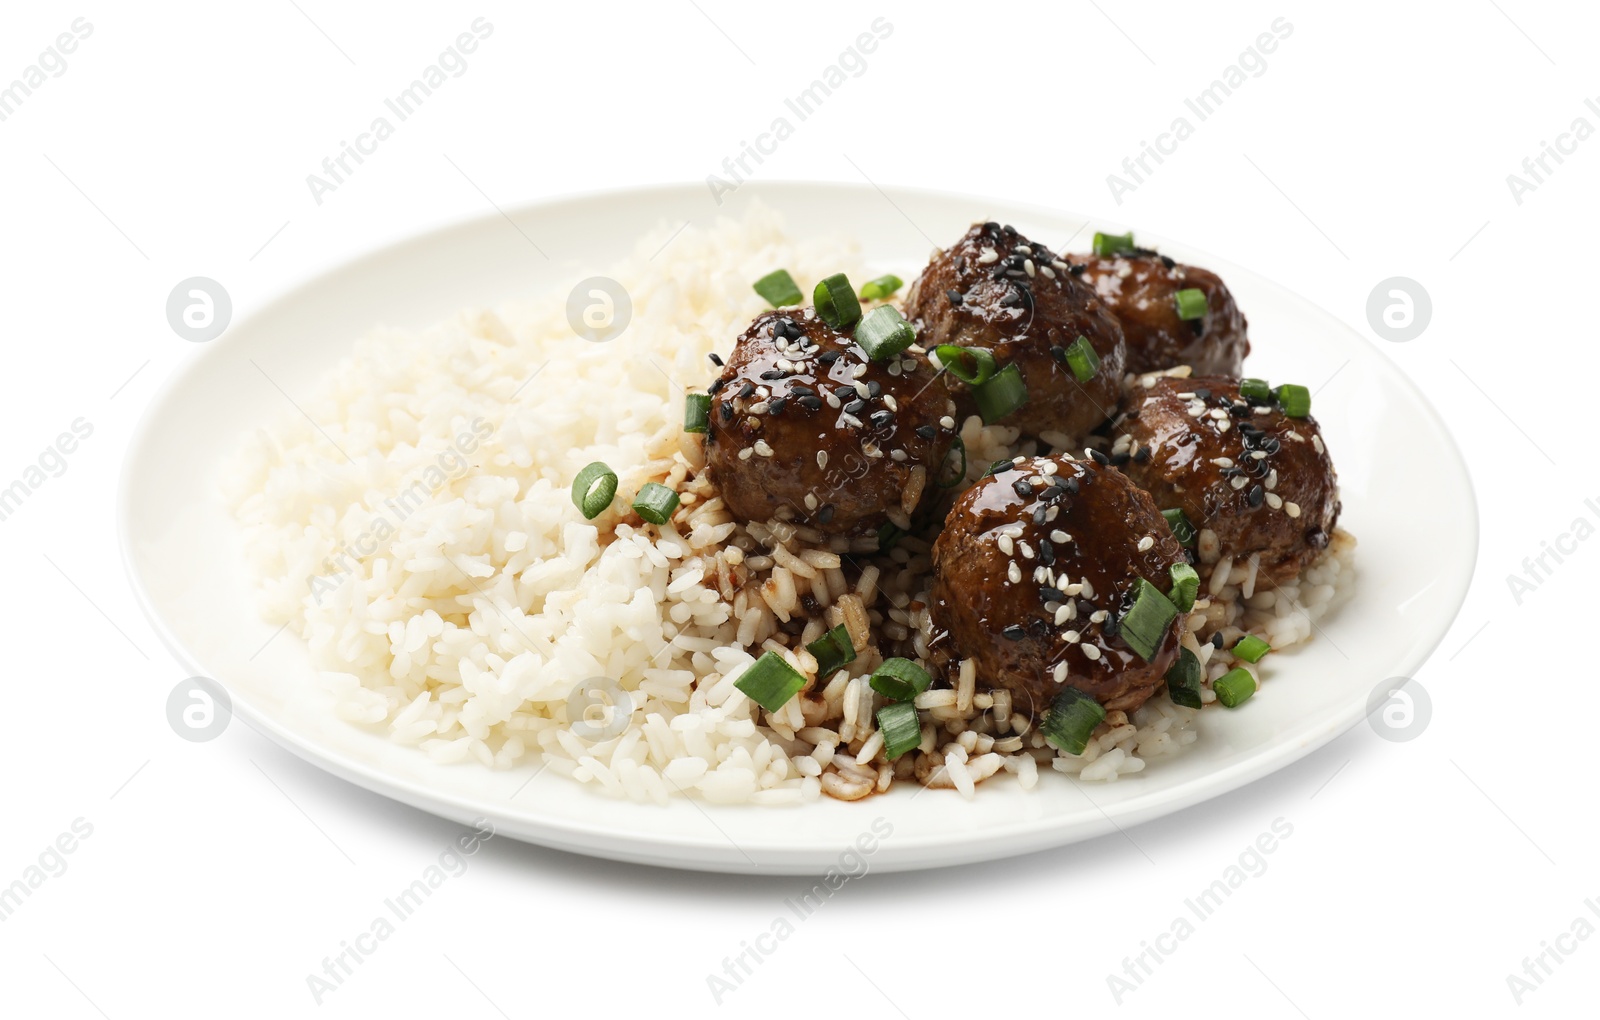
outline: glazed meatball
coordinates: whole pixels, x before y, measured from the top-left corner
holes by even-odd
[[[1027,390],[1027,403],[1000,422],[1034,435],[1055,430],[1077,439],[1107,421],[1114,412],[1125,359],[1122,328],[1089,287],[1078,280],[1067,263],[1010,227],[991,223],[975,225],[952,247],[936,255],[907,293],[906,314],[917,326],[919,340],[928,351],[941,344],[988,348],[1001,366],[1016,364]],[[1083,336],[1100,361],[1097,373],[1081,384],[1065,360],[1065,350]],[[950,383],[966,409],[972,406],[965,384]]]
[[[934,646],[947,659],[974,659],[980,681],[1012,690],[1017,709],[1037,719],[1065,685],[1079,689],[1108,709],[1134,710],[1159,689],[1177,656],[1183,620],[1173,621],[1148,662],[1123,639],[1119,626],[1137,580],[1142,577],[1165,593],[1171,589],[1171,567],[1188,559],[1152,499],[1113,467],[1059,456],[1028,459],[981,480],[956,501],[932,550],[934,574],[930,612],[935,629]]]
[[[1128,417],[1118,424],[1117,459],[1128,458],[1122,469],[1164,509],[1181,508],[1196,528],[1209,528],[1217,537],[1222,555],[1242,559],[1259,554],[1258,575],[1277,583],[1294,577],[1327,546],[1340,511],[1335,470],[1314,417],[1290,418],[1269,399],[1248,401],[1240,399],[1239,381],[1221,377],[1165,378],[1131,391]]]
[[[918,506],[934,498],[936,479],[955,435],[954,405],[943,379],[916,346],[884,362],[872,362],[849,332],[830,328],[812,309],[784,309],[762,313],[737,340],[732,354],[712,386],[706,453],[708,471],[732,514],[749,523],[781,518],[805,523],[832,535],[861,535],[892,521],[905,528]]]
[[[1090,286],[1121,323],[1125,338],[1127,371],[1140,374],[1188,364],[1196,374],[1239,375],[1249,349],[1246,321],[1225,284],[1211,271],[1178,263],[1147,249],[1137,249],[1134,253],[1112,257],[1073,255],[1068,260],[1084,267],[1081,279]],[[1206,308],[1199,318],[1180,319],[1176,297],[1180,290],[1199,289],[1206,297]]]

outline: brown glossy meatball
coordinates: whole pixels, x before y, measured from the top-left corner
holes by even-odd
[[[1058,456],[1033,458],[979,481],[956,501],[932,550],[935,580],[931,591],[935,646],[945,657],[974,659],[979,681],[1011,689],[1018,709],[1036,718],[1065,686],[1078,688],[1108,709],[1134,710],[1157,691],[1178,654],[1182,618],[1170,625],[1152,660],[1146,661],[1121,638],[1119,622],[1135,582],[1142,576],[1164,593],[1171,588],[1170,567],[1188,559],[1150,497],[1114,468]]]
[[[1148,249],[1138,249],[1134,254],[1111,257],[1072,255],[1068,260],[1085,268],[1081,279],[1092,287],[1123,327],[1127,352],[1126,371],[1141,374],[1188,364],[1196,374],[1239,375],[1250,348],[1246,320],[1223,281],[1209,270],[1177,263]],[[1198,289],[1205,293],[1208,307],[1201,317],[1189,320],[1180,319],[1175,296],[1179,290]]]
[[[732,514],[746,521],[764,522],[778,517],[807,523],[829,534],[856,535],[874,531],[889,519],[905,527],[908,515],[937,492],[935,481],[955,434],[954,406],[943,380],[916,346],[883,363],[872,363],[849,332],[832,329],[809,308],[766,311],[737,339],[734,350],[713,385],[706,453],[709,472]]]
[[[989,348],[1000,365],[1016,364],[1027,388],[1028,402],[1000,422],[1034,435],[1050,430],[1078,438],[1107,421],[1114,412],[1125,359],[1122,328],[1091,290],[1074,276],[1067,263],[1010,227],[987,223],[973,226],[956,244],[935,256],[907,293],[906,314],[917,326],[919,341],[928,351],[941,344]],[[1099,372],[1086,383],[1080,383],[1062,359],[1065,349],[1080,337],[1086,338],[1100,360]],[[966,409],[971,406],[964,383],[950,383]]]
[[[1217,535],[1222,554],[1240,559],[1260,553],[1258,573],[1275,583],[1292,578],[1327,545],[1340,511],[1335,471],[1314,418],[1289,418],[1272,403],[1250,403],[1239,398],[1239,382],[1224,377],[1159,378],[1148,388],[1135,387],[1129,397],[1129,414],[1118,424],[1117,459],[1130,458],[1121,468],[1164,509],[1181,508],[1196,528],[1209,528]]]

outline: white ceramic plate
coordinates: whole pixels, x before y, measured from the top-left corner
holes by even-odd
[[[1359,537],[1357,597],[1320,624],[1320,635],[1299,650],[1272,656],[1267,686],[1241,710],[1203,712],[1199,740],[1181,755],[1111,784],[1079,784],[1047,771],[1033,792],[994,779],[969,803],[953,791],[906,788],[856,804],[829,800],[799,808],[716,807],[685,801],[664,808],[614,801],[554,774],[433,765],[419,752],[336,720],[298,641],[257,618],[235,528],[216,496],[216,470],[244,434],[293,413],[283,394],[309,393],[318,377],[373,325],[420,327],[466,307],[546,294],[559,301],[588,268],[603,271],[655,225],[707,220],[758,198],[786,214],[792,232],[857,235],[874,266],[912,280],[928,256],[931,240],[950,244],[976,219],[1004,220],[1055,248],[1084,249],[1098,225],[1068,214],[978,198],[836,185],[746,184],[717,210],[700,184],[614,193],[550,202],[504,216],[494,215],[387,248],[305,284],[235,324],[198,354],[161,392],[130,448],[121,494],[120,523],[125,562],[150,617],[176,656],[195,674],[211,676],[229,689],[236,715],[310,762],[363,787],[459,822],[488,817],[500,833],[557,848],[629,861],[716,871],[822,873],[880,816],[892,829],[871,858],[875,870],[923,868],[1005,857],[1081,840],[1161,816],[1237,788],[1312,752],[1361,719],[1371,690],[1386,678],[1411,675],[1445,634],[1469,586],[1477,543],[1476,503],[1462,458],[1435,411],[1392,363],[1338,320],[1259,276],[1178,243],[1139,234],[1175,257],[1217,270],[1251,320],[1251,374],[1321,386],[1314,406],[1339,468],[1346,528]],[[752,280],[772,267],[750,266]]]

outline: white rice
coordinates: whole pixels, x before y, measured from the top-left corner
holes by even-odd
[[[1081,757],[1060,755],[965,663],[952,688],[934,688],[916,699],[926,714],[921,748],[888,764],[868,675],[889,654],[923,659],[927,650],[927,542],[908,536],[889,554],[858,565],[865,550],[780,523],[745,526],[732,521],[702,473],[698,443],[682,432],[683,389],[709,380],[708,353],[721,351],[764,306],[749,281],[780,265],[805,282],[841,270],[860,280],[864,265],[851,242],[791,242],[775,214],[756,208],[742,221],[681,230],[663,252],[670,228],[641,240],[632,257],[609,273],[630,292],[634,319],[618,340],[594,344],[573,335],[561,300],[462,315],[416,334],[384,329],[360,341],[302,408],[253,438],[232,464],[224,486],[240,521],[264,616],[304,638],[338,716],[418,748],[434,760],[506,768],[531,760],[613,796],[658,804],[685,792],[715,803],[801,804],[823,795],[857,800],[904,780],[957,789],[964,797],[998,774],[1035,787],[1040,763],[1087,781],[1111,781],[1194,742],[1193,715],[1161,695],[1133,714],[1111,713]],[[1338,532],[1328,553],[1295,584],[1254,591],[1254,565],[1210,561],[1209,592],[1189,620],[1202,634],[1260,632],[1277,649],[1303,641],[1347,586],[1352,540]],[[770,649],[810,676],[817,666],[803,644],[842,622],[859,650],[850,672],[817,679],[814,694],[766,714],[733,686],[741,671]],[[995,460],[1042,451],[1011,428],[962,423],[971,482]],[[620,477],[613,508],[586,522],[570,500],[570,480],[590,461],[605,461]],[[678,489],[684,503],[666,526],[633,527],[623,520],[632,497],[647,480]],[[1207,691],[1230,657],[1186,636],[1207,666]],[[782,629],[791,619],[805,622],[798,639]],[[1045,439],[1081,449],[1078,436]]]

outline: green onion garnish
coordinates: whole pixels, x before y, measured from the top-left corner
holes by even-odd
[[[776,652],[768,651],[749,667],[735,683],[735,687],[769,712],[774,712],[781,708],[805,686],[806,678]]]
[[[861,318],[860,304],[845,274],[835,274],[819,282],[814,289],[813,300],[818,314],[827,325],[836,329],[848,329]]]
[[[970,348],[952,344],[937,346],[935,354],[941,365],[963,382],[973,386],[981,385],[993,377],[997,369],[997,364],[992,352],[985,348]]]
[[[818,662],[817,675],[819,679],[832,676],[836,671],[856,658],[856,653],[847,628],[844,624],[840,624],[806,646],[807,650]]]
[[[1121,618],[1119,632],[1125,643],[1147,661],[1152,661],[1178,611],[1171,601],[1147,580],[1140,578],[1134,584],[1134,603]]]
[[[1311,395],[1309,390],[1304,386],[1292,384],[1283,384],[1278,387],[1276,391],[1277,400],[1285,415],[1294,418],[1304,418],[1309,414],[1311,403]]]
[[[1254,404],[1261,405],[1268,403],[1272,398],[1272,389],[1265,380],[1257,378],[1245,378],[1240,381],[1239,390],[1241,398]]]
[[[1028,392],[1016,364],[1009,364],[982,385],[973,389],[973,395],[984,424],[993,424],[1005,418],[1028,402]]]
[[[1238,641],[1232,648],[1232,653],[1235,658],[1252,663],[1258,663],[1262,657],[1271,650],[1270,644],[1265,640],[1255,635],[1247,634]]]
[[[931,675],[914,661],[899,657],[888,659],[873,673],[869,681],[873,690],[894,701],[907,702],[928,689],[932,681]]]
[[[1080,383],[1085,383],[1094,378],[1098,372],[1100,365],[1100,359],[1086,338],[1081,336],[1063,350],[1058,359],[1071,369],[1072,373]]]
[[[775,307],[798,305],[803,301],[803,293],[787,270],[780,269],[770,273],[754,283],[753,288],[759,295]]]
[[[679,495],[672,489],[657,482],[648,482],[639,491],[632,504],[632,509],[644,520],[652,524],[661,525],[665,524],[679,504]]]
[[[893,305],[878,305],[862,317],[854,332],[854,338],[872,361],[883,361],[898,355],[915,341],[916,335],[913,327]]]
[[[1107,257],[1119,254],[1132,252],[1135,248],[1133,232],[1120,235],[1113,235],[1096,232],[1093,239],[1093,253],[1098,256]]]
[[[609,507],[616,493],[619,478],[604,462],[593,462],[581,470],[572,482],[571,493],[573,501],[585,518],[591,520]]]
[[[1064,687],[1054,698],[1043,716],[1040,726],[1045,739],[1053,746],[1072,755],[1082,754],[1093,731],[1105,719],[1106,711],[1092,697],[1072,687]]]
[[[1201,693],[1203,673],[1202,666],[1193,652],[1186,648],[1181,648],[1178,660],[1165,675],[1169,695],[1174,704],[1197,709],[1202,707]]]
[[[1254,694],[1257,688],[1256,680],[1249,671],[1241,667],[1236,667],[1213,682],[1213,689],[1217,696],[1217,700],[1226,707],[1233,708],[1247,700]]]
[[[1169,598],[1179,612],[1186,613],[1191,610],[1198,592],[1200,580],[1199,575],[1190,564],[1183,562],[1173,564],[1170,569],[1173,584]]]
[[[711,395],[703,393],[690,393],[686,395],[684,426],[684,431],[692,433],[707,433],[709,426]]]
[[[1175,538],[1186,548],[1193,547],[1197,537],[1196,530],[1181,508],[1173,508],[1162,511],[1162,515],[1167,521]]]
[[[903,280],[892,274],[888,274],[867,282],[862,286],[859,295],[862,300],[876,300],[886,298],[892,295],[903,285]]]
[[[892,523],[886,523],[880,527],[877,535],[879,551],[884,552],[889,551],[907,533]]]
[[[887,759],[892,761],[905,753],[918,747],[921,741],[921,728],[916,708],[909,702],[898,702],[881,707],[876,714],[879,729],[884,738],[884,750]]]
[[[967,468],[966,452],[963,440],[958,435],[953,441],[950,450],[947,454],[938,476],[935,480],[937,487],[944,489],[948,489],[960,484],[964,481]],[[959,454],[959,465],[950,464],[952,454]]]
[[[1196,288],[1180,289],[1175,295],[1175,299],[1178,317],[1186,321],[1202,318],[1208,309],[1207,297],[1204,291]]]
[[[991,464],[982,477],[987,478],[1009,469],[1013,466],[1013,461],[1008,459],[996,460]]]

